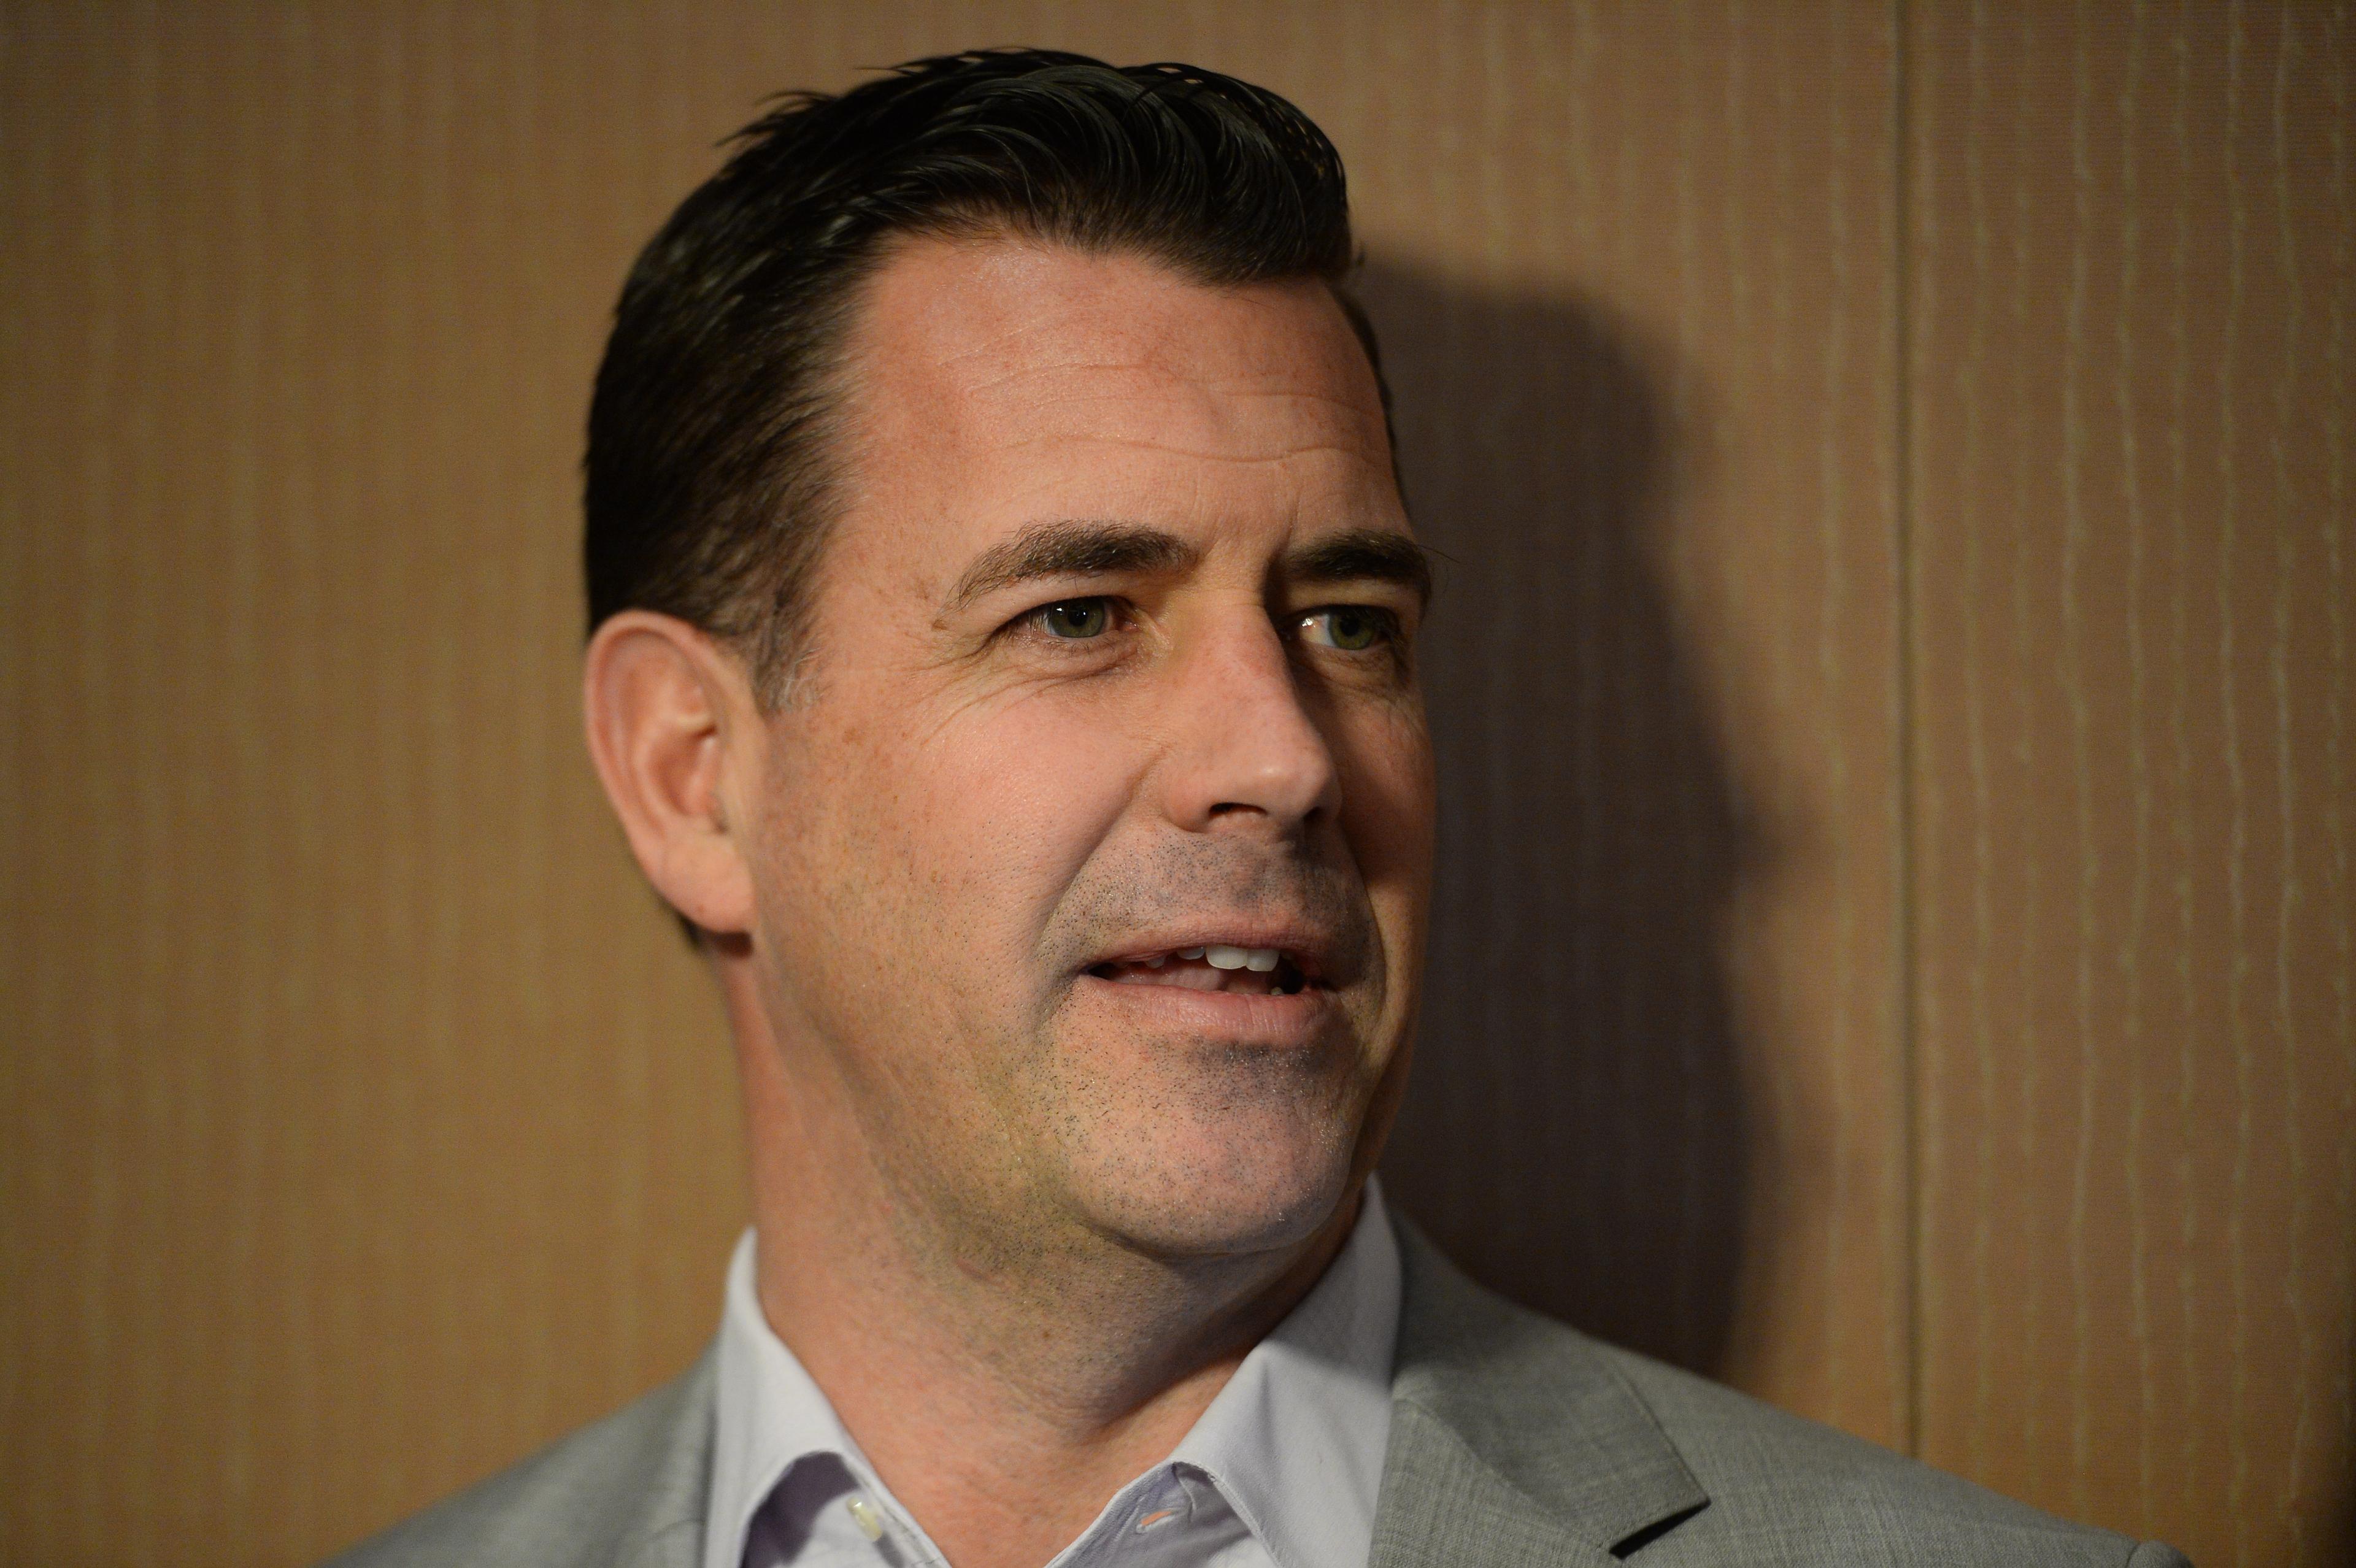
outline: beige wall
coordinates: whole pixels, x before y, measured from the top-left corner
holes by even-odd
[[[694,1355],[743,1200],[725,1045],[700,976],[626,863],[574,739],[573,472],[588,373],[626,261],[764,93],[949,47],[1017,39],[1226,68],[1295,96],[1349,158],[1420,526],[1451,559],[1430,662],[1447,796],[1435,983],[1416,1096],[1389,1164],[1394,1195],[1487,1277],[1578,1320],[2064,1512],[2173,1538],[2208,1563],[2340,1563],[2355,1552],[2356,1153],[2350,771],[2351,7],[2319,3],[1265,5],[5,5],[0,41],[0,1561],[300,1563],[616,1403]]]

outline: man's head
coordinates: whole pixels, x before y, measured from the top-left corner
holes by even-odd
[[[739,134],[728,165],[689,197],[640,255],[624,289],[593,401],[584,484],[584,552],[591,629],[622,608],[659,609],[731,639],[753,659],[768,700],[786,696],[808,601],[807,580],[840,506],[836,453],[845,336],[861,289],[887,256],[914,238],[1006,234],[1148,258],[1209,287],[1314,278],[1336,288],[1355,262],[1343,166],[1323,133],[1284,100],[1224,76],[1170,64],[1119,69],[1075,54],[995,49],[916,62],[840,96],[797,94]],[[1371,358],[1375,343],[1355,304],[1337,292]]]
[[[1003,53],[924,63],[838,99],[801,99],[757,126],[725,170],[685,204],[633,272],[598,389],[588,464],[591,746],[641,863],[660,892],[710,938],[745,1061],[756,1181],[870,1192],[896,1230],[970,1271],[1091,1237],[1169,1257],[1280,1250],[1325,1228],[1377,1153],[1407,1067],[1432,853],[1430,761],[1411,649],[1428,584],[1396,486],[1371,345],[1334,286],[1351,254],[1341,166],[1320,133],[1281,101],[1209,73]]]

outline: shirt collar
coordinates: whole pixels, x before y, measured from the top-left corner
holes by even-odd
[[[1168,1459],[1147,1472],[1194,1470],[1209,1478],[1280,1568],[1362,1568],[1367,1560],[1391,1415],[1389,1389],[1401,1290],[1400,1253],[1376,1180],[1369,1179],[1350,1238],[1312,1291],[1248,1356]],[[755,1235],[748,1228],[732,1255],[718,1348],[716,1443],[701,1568],[740,1568],[754,1515],[799,1459],[820,1453],[837,1455],[861,1485],[887,1497],[865,1456],[810,1375],[766,1322],[755,1289]]]
[[[707,1515],[702,1568],[741,1568],[754,1515],[796,1462],[809,1455],[834,1453],[863,1481],[873,1481],[872,1468],[822,1391],[766,1321],[756,1289],[755,1233],[749,1226],[737,1242],[729,1268],[717,1354],[716,1425],[712,1486]]]
[[[1369,1179],[1351,1237],[1314,1288],[1249,1354],[1173,1454],[1171,1463],[1196,1467],[1211,1477],[1280,1568],[1363,1568],[1368,1558],[1391,1418],[1390,1384],[1400,1299],[1400,1255],[1376,1180]]]

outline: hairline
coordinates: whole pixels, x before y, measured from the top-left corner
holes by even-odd
[[[790,708],[808,692],[817,651],[811,622],[838,526],[845,511],[847,413],[853,405],[857,368],[851,352],[884,273],[905,254],[929,242],[964,249],[1004,244],[1034,246],[1087,257],[1131,257],[1151,263],[1183,281],[1220,292],[1296,283],[1319,283],[1340,311],[1377,386],[1395,486],[1399,481],[1388,394],[1368,323],[1341,278],[1313,267],[1241,280],[1211,277],[1170,249],[1120,239],[1101,243],[1058,233],[1015,212],[950,208],[877,231],[847,258],[830,297],[820,304],[824,324],[815,347],[813,373],[800,395],[812,405],[813,437],[806,445],[791,486],[807,497],[798,526],[798,570],[789,575],[776,603],[746,605],[742,593],[720,612],[734,627],[703,627],[746,663],[755,700],[769,713]]]

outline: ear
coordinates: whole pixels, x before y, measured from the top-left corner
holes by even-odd
[[[630,609],[600,624],[585,650],[583,701],[588,745],[598,775],[644,873],[660,895],[696,925],[720,935],[744,932],[752,925],[754,903],[744,824],[729,808],[734,781],[752,775],[764,736],[757,706],[741,661],[696,627],[668,615]]]

